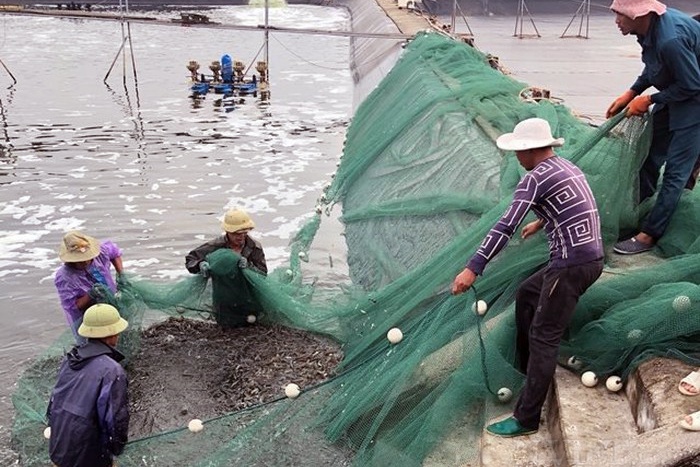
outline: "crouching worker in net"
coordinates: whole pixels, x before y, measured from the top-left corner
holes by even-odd
[[[260,309],[251,286],[245,278],[244,269],[267,275],[267,267],[264,252],[260,243],[249,236],[249,232],[256,226],[245,210],[233,209],[226,212],[222,224],[224,234],[192,250],[186,257],[186,267],[189,272],[212,278],[213,298],[213,313],[218,324],[229,327],[241,325],[253,321]]]
[[[579,168],[569,161],[556,155],[551,147],[562,146],[565,140],[553,138],[549,123],[544,119],[532,118],[520,122],[511,133],[500,136],[496,143],[500,150],[514,151],[519,163],[528,171],[516,187],[512,203],[503,216],[491,229],[464,270],[455,277],[452,288],[452,294],[459,294],[469,289],[487,265],[506,245],[531,209],[538,219],[524,226],[521,236],[526,239],[544,227],[550,248],[548,264],[523,281],[518,288],[515,301],[517,357],[521,372],[526,373],[526,380],[512,417],[490,425],[486,429],[489,433],[504,437],[527,435],[538,431],[542,408],[555,371],[560,341],[572,318],[578,299],[599,277],[603,268],[603,246],[598,212],[595,200],[585,177]]]
[[[47,410],[47,417],[50,429],[49,446],[50,459],[56,467],[113,467],[114,457],[121,454],[127,442],[129,419],[126,373],[119,363],[124,357],[115,347],[121,334],[128,326],[128,322],[121,317],[117,309],[108,304],[97,304],[88,308],[78,331],[88,342],[75,347],[67,353],[60,368],[56,384],[52,392]]]

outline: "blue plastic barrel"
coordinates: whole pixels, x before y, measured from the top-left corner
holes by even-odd
[[[232,59],[229,54],[224,54],[221,59],[221,67],[222,79],[224,83],[233,83],[233,66]]]

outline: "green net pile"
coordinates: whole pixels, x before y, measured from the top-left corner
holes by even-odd
[[[458,465],[475,459],[484,422],[493,415],[511,410],[510,403],[501,403],[496,395],[503,386],[517,394],[524,377],[514,369],[514,293],[520,281],[547,261],[548,251],[544,234],[524,241],[516,237],[488,267],[472,291],[457,297],[448,293],[452,280],[511,201],[513,190],[523,173],[514,156],[498,152],[493,140],[527,117],[544,117],[567,143],[557,152],[582,167],[597,198],[607,250],[622,232],[632,231],[651,205],[636,206],[636,174],[650,142],[647,120],[617,117],[596,128],[580,121],[565,107],[548,101],[522,102],[518,95],[526,86],[490,67],[484,53],[436,34],[422,34],[412,41],[395,67],[358,110],[349,129],[341,164],[315,215],[293,239],[289,263],[265,277],[250,270],[237,270],[235,254],[212,259],[213,287],[199,276],[166,285],[133,279],[114,300],[132,325],[120,347],[130,357],[138,351],[140,329],[152,313],[197,318],[224,309],[232,303],[256,303],[261,324],[275,323],[331,337],[342,346],[344,358],[334,377],[317,386],[303,389],[298,399],[281,399],[205,421],[204,431],[193,434],[184,427],[130,441],[118,464],[124,466],[217,466],[350,465],[367,466]],[[582,297],[562,352],[576,357],[599,375],[626,374],[649,355],[672,355],[698,364],[692,352],[700,334],[700,260],[698,192],[686,192],[658,251],[662,254],[649,268],[618,265],[610,254],[603,277]],[[47,443],[40,435],[45,425],[44,413],[62,350],[70,346],[68,337],[26,370],[14,397],[16,419],[13,436],[24,465],[44,465],[48,462]],[[330,285],[307,276],[307,262],[320,261],[313,253],[327,211],[341,208],[350,279]],[[488,302],[489,313],[482,319],[470,310],[477,299]],[[393,346],[386,338],[388,329],[400,327],[404,339]],[[459,450],[447,450],[445,441],[457,435]]]

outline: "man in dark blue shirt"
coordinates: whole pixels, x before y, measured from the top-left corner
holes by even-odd
[[[519,123],[512,133],[504,134],[497,139],[497,145],[501,150],[514,151],[519,162],[528,172],[521,180],[516,188],[512,203],[501,218],[491,229],[463,271],[455,277],[452,289],[454,295],[468,290],[485,267],[505,246],[529,212],[533,211],[538,218],[523,227],[521,236],[526,239],[544,227],[550,250],[548,264],[525,280],[518,288],[515,307],[517,335],[516,346],[520,370],[526,374],[526,381],[512,417],[488,426],[486,431],[497,436],[510,437],[532,434],[538,430],[543,405],[555,371],[560,341],[572,317],[579,298],[600,275],[603,268],[603,246],[597,205],[584,174],[573,163],[556,155],[552,148],[564,144],[564,139],[552,137],[549,122],[539,118],[530,118]]]
[[[640,171],[640,202],[655,194],[661,169],[665,164],[663,178],[656,202],[637,235],[615,245],[614,251],[621,254],[635,254],[650,250],[659,238],[663,236],[700,153],[700,22],[677,10],[668,8],[657,0],[614,0],[610,8],[616,15],[616,23],[623,35],[634,34],[642,48],[642,60],[645,67],[631,88],[613,102],[605,113],[608,118],[627,107],[627,116],[644,115],[653,103],[653,135],[649,153]],[[653,94],[641,94],[652,86],[659,91]]]

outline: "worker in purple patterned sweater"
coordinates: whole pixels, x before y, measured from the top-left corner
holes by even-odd
[[[528,171],[516,188],[513,201],[500,220],[493,226],[464,270],[455,277],[452,288],[452,294],[460,294],[469,289],[488,263],[504,248],[529,211],[533,211],[538,219],[525,225],[520,236],[525,239],[544,227],[548,239],[550,254],[548,264],[525,280],[518,288],[515,306],[517,335],[516,340],[518,362],[521,371],[526,374],[526,380],[512,416],[487,427],[487,432],[501,437],[511,437],[532,434],[538,430],[542,408],[555,371],[560,341],[572,318],[578,299],[599,277],[603,268],[603,246],[598,211],[594,197],[582,171],[571,162],[556,155],[552,148],[563,145],[564,139],[552,137],[549,122],[539,118],[530,118],[519,123],[512,132],[499,137],[495,143],[501,150],[514,151],[519,163]]]

